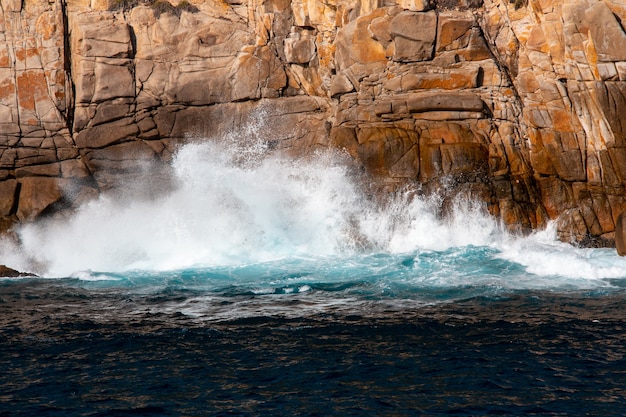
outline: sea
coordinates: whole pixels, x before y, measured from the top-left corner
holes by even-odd
[[[582,248],[558,241],[554,224],[525,237],[509,232],[478,203],[465,200],[448,201],[442,215],[442,197],[404,188],[381,201],[363,186],[364,176],[338,151],[321,151],[300,159],[273,151],[267,141],[233,138],[188,141],[156,179],[149,173],[130,180],[123,192],[105,193],[69,214],[24,225],[15,231],[17,238],[0,240],[0,260],[12,268],[36,273],[38,277],[0,278],[0,416],[323,416],[626,415],[626,260],[608,248]]]

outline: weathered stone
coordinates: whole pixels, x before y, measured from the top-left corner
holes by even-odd
[[[135,97],[135,85],[133,76],[126,60],[122,60],[119,62],[96,62],[94,70],[95,81],[94,84],[94,93],[91,99],[94,102],[100,102],[114,99],[122,97]]]
[[[387,128],[372,127],[370,128],[358,129],[356,133],[356,138],[358,142],[357,150],[357,154],[375,174],[386,176],[408,178],[416,178],[419,172],[419,152],[418,137],[415,132],[391,127]]]
[[[103,124],[96,126],[92,128],[83,130],[76,135],[76,143],[79,148],[102,148],[119,142],[125,139],[131,139],[136,137],[139,132],[138,126],[127,119],[122,119],[111,123]]]
[[[446,12],[439,15],[438,24],[436,44],[437,51],[462,49],[468,46],[472,34],[471,30],[475,22],[474,16],[470,13],[450,12]]]
[[[101,149],[91,149],[84,152],[84,162],[92,173],[98,187],[102,190],[119,189],[123,187],[125,181],[129,176],[146,175],[149,173],[156,175],[164,172],[161,166],[159,170],[158,155],[153,148],[142,141],[132,141],[106,147]]]
[[[31,176],[54,177],[59,177],[61,173],[60,163],[50,163],[52,164],[38,165],[34,165],[18,168],[15,172],[16,178],[31,177]]]
[[[309,31],[291,33],[289,38],[285,39],[284,44],[284,53],[288,63],[307,64],[315,57],[316,49],[315,41]]]
[[[428,144],[422,144],[420,147],[420,169],[419,180],[423,182],[427,182],[443,175],[442,158],[440,145]]]
[[[168,161],[177,146],[190,138],[221,138],[261,115],[268,130],[256,133],[276,147],[297,155],[325,146],[344,148],[356,161],[388,185],[423,181],[423,191],[443,192],[446,202],[456,193],[480,200],[512,230],[522,232],[556,219],[561,239],[610,238],[618,215],[626,209],[626,127],[623,117],[626,107],[626,36],[621,24],[626,18],[626,8],[615,2],[550,0],[519,8],[504,0],[493,0],[431,3],[419,0],[327,4],[314,0],[215,3],[207,0],[193,0],[194,12],[159,13],[146,3],[116,11],[109,0],[74,0],[63,3],[2,0],[0,23],[0,194],[6,198],[0,208],[0,230],[16,219],[26,220],[76,203],[66,192],[73,187],[82,200],[94,196],[93,182],[103,189],[122,185],[126,179],[158,160]]]
[[[15,85],[17,93],[17,98],[20,123],[24,125],[41,125],[45,123],[62,123],[62,117],[58,111],[54,101],[50,99],[48,87],[48,81],[43,70],[34,70],[18,71]]]
[[[75,88],[75,97],[76,103],[90,103],[93,97],[95,90],[95,61],[89,60],[81,60],[74,65],[74,71],[76,74],[74,78]]]
[[[105,14],[98,12],[89,12],[72,15],[76,18],[71,27],[71,30],[73,43],[72,48],[82,57],[128,58],[132,50],[130,33],[128,25],[124,22],[119,20],[112,14]]]
[[[474,68],[469,68],[462,70],[451,70],[437,74],[407,74],[400,78],[394,78],[382,84],[386,89],[397,92],[403,92],[413,90],[424,90],[437,89],[454,90],[474,88],[478,87],[479,67]]]
[[[385,16],[374,18],[371,22],[368,27],[368,32],[370,37],[375,40],[381,43],[386,48],[393,40],[390,30],[391,21],[390,16],[385,15]]]
[[[545,53],[549,53],[549,46],[546,39],[544,32],[541,26],[536,26],[531,29],[526,42],[526,47],[530,50]]]
[[[618,217],[616,222],[615,231],[615,243],[618,255],[622,256],[626,256],[626,212],[622,212]]]
[[[6,12],[21,12],[22,8],[23,0],[2,0],[1,2],[2,10]]]
[[[603,1],[598,1],[586,10],[584,16],[589,28],[589,33],[598,57],[599,61],[622,61],[626,60],[626,34],[615,16]]]
[[[116,98],[114,99],[104,101],[98,104],[93,115],[89,117],[88,123],[93,126],[113,121],[127,117],[131,117],[131,109],[132,101],[127,98]],[[76,124],[74,128],[79,128]],[[83,126],[79,127],[82,129]]]
[[[337,70],[347,69],[356,64],[386,63],[386,57],[385,50],[382,44],[373,39],[369,33],[368,28],[373,20],[385,16],[384,10],[380,9],[372,13],[357,18],[339,30],[336,39],[336,64]]]
[[[91,177],[91,173],[87,169],[83,162],[77,159],[71,159],[60,162],[61,176],[65,178],[82,179]]]
[[[452,144],[440,144],[441,158],[441,167],[444,175],[458,175],[462,174],[471,175],[483,175],[487,172],[488,166],[488,150],[482,145],[474,143],[456,143]]]
[[[395,48],[393,56],[394,61],[405,62],[412,62],[429,60],[433,58],[435,38],[437,31],[437,16],[434,11],[418,13],[412,12],[403,12],[394,17],[391,22],[390,31],[391,35],[394,40]]]
[[[237,101],[245,99],[257,99],[266,96],[264,89],[274,90],[277,92],[286,85],[286,74],[277,57],[271,52],[267,46],[255,48],[253,52],[249,54],[241,54],[237,59],[234,64],[231,77],[232,81],[232,100]],[[222,99],[223,95],[216,91],[219,87],[213,88],[212,93],[220,97],[219,101],[229,101]],[[211,89],[212,85],[207,88]]]
[[[409,112],[421,112],[446,110],[451,111],[457,110],[458,111],[480,112],[485,109],[485,104],[478,96],[472,93],[415,93],[407,97],[406,103]]]
[[[417,120],[439,121],[443,122],[447,121],[469,119],[480,119],[485,117],[485,114],[481,112],[465,111],[460,111],[428,111],[416,113],[412,113],[412,117]]]
[[[626,119],[622,111],[626,108],[626,83],[620,82],[605,82],[601,83],[593,83],[590,88],[601,107],[604,115],[611,128],[614,138],[616,146],[626,146]]]
[[[404,9],[417,12],[428,10],[430,6],[430,0],[399,0],[398,5]]]
[[[62,188],[66,181],[57,178],[39,177],[26,177],[19,180],[20,188],[19,203],[16,215],[20,221],[32,220],[49,208],[62,199],[64,194]]]
[[[342,73],[338,74],[332,79],[329,93],[331,97],[333,97],[341,94],[348,93],[354,91],[354,87],[347,76]]]
[[[472,27],[471,34],[467,48],[456,51],[457,55],[462,57],[468,61],[481,61],[489,59],[493,57],[480,28],[478,27]]]
[[[15,206],[16,201],[15,201],[18,184],[16,180],[12,179],[0,182],[0,216],[7,216],[11,215],[13,210]]]
[[[563,207],[571,208],[573,205],[573,198],[571,190],[568,187],[566,183],[555,177],[547,177],[538,179],[542,194],[543,205],[545,208],[547,213],[550,218],[558,218],[563,211]]]
[[[14,269],[10,268],[5,265],[0,265],[0,277],[10,278],[25,277],[36,277],[37,275],[31,273],[21,272]]]
[[[228,76],[219,70],[200,70],[202,71],[184,72],[178,72],[175,76],[176,82],[169,82],[173,78],[173,74],[166,75],[168,81],[164,83],[167,88],[164,92],[164,98],[167,103],[180,103],[186,105],[209,105],[222,101],[229,101],[232,96],[232,87],[228,80]],[[248,94],[253,91],[251,95],[255,96],[258,86],[257,77],[250,79],[244,78],[247,82],[246,87],[242,88],[240,83],[237,87],[243,91],[241,95]],[[252,60],[251,67],[259,62],[250,54],[245,54],[240,59],[240,64],[245,65]]]

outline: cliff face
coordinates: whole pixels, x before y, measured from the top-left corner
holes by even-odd
[[[341,146],[390,189],[408,183],[419,184],[424,192],[439,192],[444,197],[462,194],[480,200],[512,230],[525,231],[544,225],[548,219],[558,219],[561,239],[574,241],[611,240],[617,217],[625,210],[626,150],[626,40],[626,5],[618,1],[582,0],[430,0],[198,0],[171,4],[163,0],[69,0],[63,1],[1,0],[0,38],[0,228],[77,205],[151,167],[149,161],[167,161],[178,146],[191,138],[218,137],[242,125],[250,116],[263,117],[274,146],[302,154],[318,147]]]

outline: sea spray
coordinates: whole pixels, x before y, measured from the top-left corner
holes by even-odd
[[[82,269],[117,271],[132,269],[171,269],[197,265],[235,264],[264,261],[302,254],[323,255],[338,252],[343,244],[341,236],[353,211],[359,209],[358,196],[341,166],[332,164],[329,160],[299,161],[276,156],[268,156],[254,165],[234,160],[241,155],[215,142],[186,145],[178,153],[172,166],[176,187],[153,199],[126,200],[106,195],[81,207],[71,219],[45,221],[24,226],[19,232],[24,251],[48,263],[48,274],[63,275]]]
[[[440,250],[453,246],[489,244],[492,235],[500,233],[495,221],[471,204],[456,207],[448,222],[439,218],[436,201],[414,196],[411,192],[399,192],[382,202],[368,196],[351,170],[346,156],[337,151],[318,152],[305,158],[288,157],[278,152],[271,152],[262,140],[253,140],[244,153],[241,142],[231,140],[187,144],[178,151],[171,165],[174,186],[165,188],[163,194],[148,198],[144,195],[133,199],[133,194],[104,194],[98,199],[85,204],[70,218],[53,219],[25,225],[18,230],[23,252],[45,266],[44,275],[64,276],[80,270],[121,271],[137,269],[166,270],[197,266],[233,265],[272,261],[297,256],[341,256],[367,252],[400,253],[419,249]],[[131,184],[128,189],[140,189],[142,184]]]
[[[594,283],[601,279],[626,278],[626,262],[619,258],[612,249],[578,248],[566,243],[556,240],[557,233],[556,223],[551,222],[544,230],[540,230],[524,238],[516,238],[509,236],[501,240],[498,246],[499,251],[497,257],[523,265],[526,272],[533,275],[536,280],[546,277],[553,280],[557,277],[566,281],[571,278],[573,285],[584,285],[582,281],[588,280]]]
[[[105,194],[81,206],[73,215],[50,219],[24,225],[17,230],[21,246],[9,241],[0,241],[0,252],[7,265],[49,277],[71,276],[91,280],[107,280],[109,276],[80,271],[122,272],[149,271],[135,276],[148,276],[148,280],[161,279],[156,271],[173,271],[191,268],[208,268],[209,274],[229,277],[234,282],[244,280],[253,291],[288,291],[317,282],[336,282],[379,279],[380,289],[405,284],[414,289],[479,286],[494,288],[596,288],[614,284],[613,280],[626,277],[626,264],[609,250],[576,248],[556,241],[553,227],[524,237],[510,235],[478,203],[459,199],[449,204],[444,216],[441,212],[441,202],[438,196],[423,197],[413,190],[400,190],[381,199],[372,198],[363,183],[364,177],[352,168],[348,157],[339,151],[318,152],[303,158],[294,158],[272,150],[267,139],[250,134],[253,140],[244,141],[232,136],[222,140],[193,141],[179,149],[171,164],[162,171],[171,176],[163,188],[154,183],[149,186],[160,193],[128,192],[142,189],[144,181],[129,184],[125,193]],[[245,265],[252,265],[246,273]]]

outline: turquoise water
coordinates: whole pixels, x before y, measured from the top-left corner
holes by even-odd
[[[126,184],[121,193],[106,193],[66,216],[26,225],[16,231],[20,241],[0,241],[0,259],[13,268],[38,273],[39,278],[0,279],[0,416],[75,416],[322,415],[625,415],[626,347],[626,261],[610,249],[582,249],[555,240],[554,224],[527,237],[511,235],[475,202],[459,200],[448,205],[448,215],[442,217],[440,197],[422,197],[418,189],[405,190],[380,203],[367,194],[363,176],[339,153],[321,153],[305,159],[290,159],[269,151],[262,140],[242,141],[236,137],[186,145],[164,171],[165,183],[146,175]]]
[[[158,292],[165,289],[197,291],[203,293],[230,296],[240,295],[281,296],[316,294],[314,297],[340,298],[353,297],[357,300],[394,301],[412,301],[425,304],[452,301],[479,296],[493,297],[527,291],[540,290],[565,293],[576,292],[600,295],[621,292],[626,286],[626,276],[620,276],[624,263],[609,249],[576,249],[558,244],[550,262],[579,262],[580,274],[573,274],[571,270],[567,275],[553,273],[550,265],[543,267],[547,272],[543,274],[528,272],[533,268],[540,268],[511,260],[499,248],[470,246],[450,248],[442,251],[422,251],[398,254],[381,253],[345,256],[303,257],[248,264],[191,268],[163,271],[131,270],[117,273],[86,271],[77,272],[65,280],[83,288],[100,289],[114,289],[144,293]],[[586,276],[586,269],[596,275]],[[568,269],[568,265],[562,265],[563,272]],[[550,248],[544,248],[546,257]]]
[[[495,258],[491,249],[469,248],[422,255],[417,269],[414,256],[373,255],[351,260],[296,260],[241,266],[189,269],[165,272],[83,273],[73,278],[0,280],[0,416],[75,416],[370,415],[623,415],[626,411],[626,320],[624,280],[600,279],[584,287],[571,281],[538,289],[519,289],[537,278],[524,273],[524,266]],[[445,262],[464,262],[448,270]],[[442,284],[453,274],[456,284]],[[483,261],[466,264],[472,256]]]
[[[8,266],[50,278],[73,277],[84,280],[102,280],[114,286],[182,279],[189,285],[212,289],[230,285],[253,291],[300,291],[298,285],[339,285],[363,282],[371,296],[409,292],[480,287],[488,291],[527,289],[609,289],[626,276],[626,263],[610,249],[581,249],[556,241],[554,224],[528,237],[512,236],[478,204],[467,200],[445,201],[447,215],[441,215],[444,202],[440,196],[422,197],[418,188],[402,190],[381,201],[371,196],[366,185],[368,178],[351,168],[349,160],[340,152],[324,152],[298,160],[270,151],[260,137],[245,140],[234,138],[192,143],[179,150],[171,165],[160,167],[164,174],[158,181],[150,173],[128,180],[120,193],[104,193],[99,199],[88,202],[70,215],[25,225],[16,231],[20,242],[0,241],[0,256]]]

